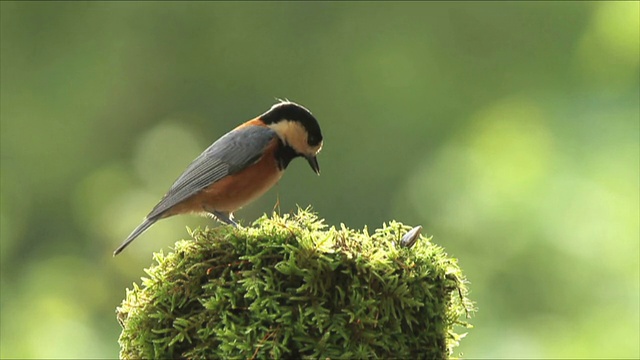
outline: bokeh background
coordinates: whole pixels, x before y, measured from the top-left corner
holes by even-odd
[[[639,2],[470,2],[236,3],[214,2],[2,2],[1,6],[1,358],[112,358],[118,356],[116,306],[152,262],[151,254],[188,235],[185,228],[214,224],[209,220],[186,216],[162,220],[116,259],[111,252],[141,220],[190,161],[218,137],[241,122],[266,111],[279,97],[297,101],[312,110],[321,123],[326,142],[319,159],[323,175],[316,177],[303,160],[293,162],[281,182],[265,196],[236,214],[246,224],[273,208],[278,198],[282,213],[310,205],[330,224],[373,229],[392,219],[424,227],[424,232],[460,261],[479,311],[456,354],[469,358],[639,358],[639,93]]]

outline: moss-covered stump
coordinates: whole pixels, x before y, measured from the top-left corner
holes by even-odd
[[[119,341],[123,358],[357,358],[445,358],[451,355],[461,336],[455,333],[454,325],[469,326],[461,318],[471,310],[464,279],[454,260],[448,257],[441,248],[421,237],[412,248],[400,246],[399,240],[410,228],[394,221],[371,234],[347,229],[328,228],[311,213],[300,209],[297,215],[262,217],[252,227],[235,229],[229,226],[193,231],[193,240],[179,241],[171,254],[154,254],[157,263],[147,270],[149,278],[142,278],[142,286],[135,285],[116,312],[123,329]]]

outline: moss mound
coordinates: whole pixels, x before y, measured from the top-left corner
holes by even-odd
[[[174,253],[153,255],[157,263],[146,270],[149,277],[142,279],[142,286],[134,284],[116,313],[123,330],[119,340],[122,358],[366,358],[448,358],[462,336],[454,332],[454,325],[470,326],[459,319],[471,310],[464,279],[454,259],[449,258],[441,248],[421,237],[411,249],[397,244],[410,228],[394,221],[371,234],[344,228],[328,228],[314,214],[300,209],[296,215],[261,217],[252,227],[236,229],[226,226],[192,232],[193,240],[176,242]]]

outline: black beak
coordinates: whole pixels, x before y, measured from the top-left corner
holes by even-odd
[[[320,175],[320,169],[316,156],[310,156],[306,158],[309,164],[314,171],[317,175]]]

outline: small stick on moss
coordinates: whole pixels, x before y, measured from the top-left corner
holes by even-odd
[[[280,327],[280,325],[277,326],[275,330],[271,331],[271,328],[270,330],[260,341],[257,345],[255,350],[250,360],[255,360],[256,357],[259,351],[269,338],[270,338],[275,334],[277,333]]]

